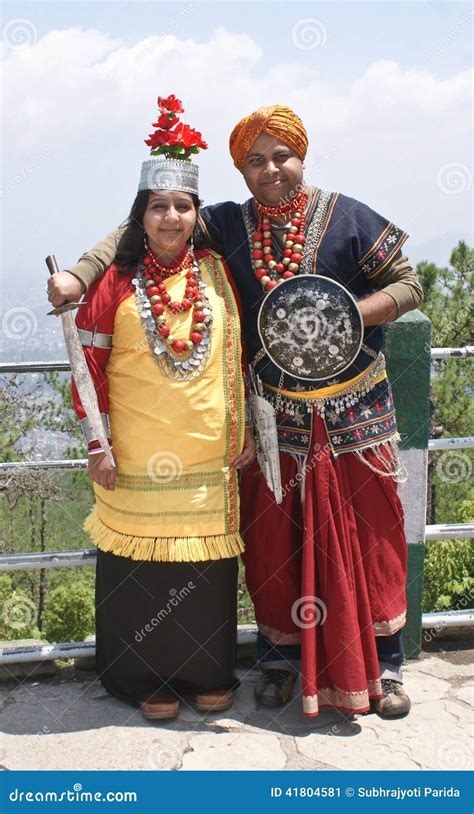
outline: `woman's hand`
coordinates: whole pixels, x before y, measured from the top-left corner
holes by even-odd
[[[245,431],[244,446],[241,454],[237,457],[233,463],[233,467],[237,469],[243,468],[249,465],[254,460],[256,452],[256,446],[254,436],[252,430],[246,427]]]
[[[72,302],[78,302],[85,291],[85,286],[79,279],[69,272],[63,271],[51,276],[48,280],[48,301],[55,307],[62,305],[65,301]]]
[[[90,478],[97,484],[107,490],[114,490],[117,478],[117,466],[113,467],[105,455],[105,453],[88,454],[88,473]]]

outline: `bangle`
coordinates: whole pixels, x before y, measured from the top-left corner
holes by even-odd
[[[90,441],[87,445],[88,451],[98,450],[103,451],[100,441],[97,439]],[[109,445],[111,445],[111,438],[108,438]]]

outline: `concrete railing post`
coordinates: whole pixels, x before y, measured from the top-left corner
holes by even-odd
[[[392,385],[401,440],[401,457],[409,478],[399,489],[405,515],[405,527],[408,545],[408,565],[407,588],[408,610],[407,623],[403,633],[406,658],[417,658],[421,649],[423,581],[427,491],[428,447],[430,414],[431,321],[416,309],[387,326],[385,347],[388,375]]]

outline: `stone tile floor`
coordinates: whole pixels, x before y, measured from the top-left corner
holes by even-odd
[[[318,718],[304,718],[297,690],[288,706],[278,710],[255,710],[253,692],[258,673],[255,667],[239,667],[241,687],[236,694],[234,708],[224,713],[205,717],[190,706],[183,706],[179,719],[165,724],[145,721],[139,710],[108,695],[98,681],[93,671],[63,669],[52,677],[31,677],[19,683],[0,683],[0,765],[6,770],[200,770],[204,769],[301,770],[335,769],[362,770],[470,769],[472,764],[474,682],[472,676],[472,651],[462,650],[445,653],[427,653],[405,665],[405,684],[412,701],[412,711],[405,719],[386,721],[373,714],[349,716],[325,709]]]

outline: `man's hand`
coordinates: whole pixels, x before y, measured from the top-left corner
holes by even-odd
[[[48,283],[48,301],[55,307],[62,305],[65,301],[72,302],[78,302],[86,290],[85,285],[76,277],[68,271],[63,271],[50,276]]]
[[[117,466],[113,467],[105,455],[105,453],[88,454],[88,473],[90,478],[96,483],[107,490],[114,490],[117,478]]]
[[[382,291],[378,291],[369,295],[368,297],[360,299],[358,304],[365,327],[382,325],[396,320],[398,316],[398,310],[397,305],[392,296]]]
[[[242,452],[235,460],[232,464],[234,468],[238,469],[246,467],[254,460],[256,451],[256,445],[252,430],[246,427],[245,431],[244,446]]]

